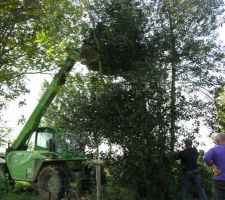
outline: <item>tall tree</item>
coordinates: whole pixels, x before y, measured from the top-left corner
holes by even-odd
[[[170,87],[170,97],[171,101],[170,106],[170,123],[171,151],[173,151],[176,140],[177,128],[178,123],[182,118],[179,114],[177,107],[179,108],[179,104],[184,98],[188,105],[188,99],[194,94],[209,93],[206,91],[218,86],[221,82],[223,80],[219,73],[222,68],[222,64],[224,59],[224,52],[215,39],[216,37],[216,29],[223,23],[221,17],[223,10],[223,1],[192,1],[162,0],[158,1],[149,1],[149,10],[150,18],[155,19],[149,21],[150,26],[154,26],[154,31],[151,36],[159,38],[159,51],[161,51],[166,67],[168,71]]]
[[[47,116],[52,112],[51,116],[56,116],[55,111],[60,112],[60,125],[66,124],[63,118],[68,120],[74,128],[79,127],[77,119],[81,119],[82,129],[77,128],[82,132],[89,133],[95,132],[95,137],[99,135],[104,138],[112,144],[119,145],[123,150],[123,162],[118,164],[122,167],[122,175],[119,179],[121,184],[125,184],[136,189],[143,197],[148,189],[156,196],[158,192],[162,194],[162,198],[168,194],[168,190],[163,187],[161,192],[155,190],[155,185],[163,179],[162,171],[157,171],[158,176],[153,176],[150,169],[155,169],[164,164],[163,154],[167,151],[169,143],[168,140],[168,96],[166,89],[166,79],[167,75],[160,66],[160,63],[156,65],[160,55],[157,51],[154,51],[156,41],[149,41],[146,36],[148,32],[146,11],[143,5],[134,3],[136,1],[121,1],[114,0],[109,1],[94,2],[95,4],[88,6],[95,21],[95,25],[88,29],[88,33],[82,48],[82,54],[84,61],[91,70],[99,71],[99,60],[101,58],[103,75],[99,76],[95,74],[90,80],[85,79],[82,84],[91,87],[78,89],[74,94],[68,94],[67,98],[72,99],[72,103],[65,105],[65,99],[61,95],[53,105],[57,106],[61,101],[63,110],[58,110],[51,107]],[[111,80],[108,85],[103,84],[105,79]],[[148,180],[152,180],[151,184],[152,188],[147,187]],[[134,177],[134,171],[140,172]],[[75,103],[76,101],[83,102],[79,104]],[[74,88],[81,88],[76,85]],[[154,155],[158,160],[153,159]],[[70,91],[68,87],[65,91]],[[76,80],[72,81],[75,85]],[[95,42],[99,42],[98,46]],[[142,152],[146,152],[145,156]]]
[[[45,120],[56,125],[64,125],[72,130],[79,130],[74,135],[81,133],[85,136],[83,140],[89,144],[99,143],[99,138],[120,146],[122,150],[122,155],[114,158],[108,166],[113,168],[112,172],[117,179],[118,183],[135,188],[141,196],[146,196],[148,190],[151,194],[153,199],[174,199],[178,198],[170,191],[174,189],[171,184],[174,180],[171,164],[164,155],[169,151],[174,151],[176,140],[184,129],[179,123],[204,115],[203,109],[208,101],[198,98],[199,94],[209,89],[214,89],[221,80],[218,73],[221,67],[224,56],[223,51],[220,51],[220,46],[214,41],[216,28],[219,24],[218,18],[222,11],[222,1],[177,1],[173,0],[155,1],[111,0],[109,1],[91,1],[87,8],[90,17],[90,21],[85,18],[88,28],[83,30],[84,38],[81,55],[89,69],[95,71],[84,77],[74,76],[61,92],[61,96],[58,96],[46,115]],[[48,48],[48,44],[41,40],[44,47]],[[42,39],[47,33],[43,32]],[[196,121],[196,126],[200,125]]]
[[[1,1],[0,6],[0,31],[1,29],[0,41],[0,111],[8,100],[14,99],[24,92],[28,92],[24,83],[25,75],[31,73],[42,73],[57,68],[55,64],[64,59],[68,53],[68,49],[64,50],[68,47],[72,47],[77,48],[79,39],[78,34],[80,25],[79,20],[82,14],[82,6],[77,1],[72,2],[68,0],[58,1],[48,1],[11,0],[9,1]]]

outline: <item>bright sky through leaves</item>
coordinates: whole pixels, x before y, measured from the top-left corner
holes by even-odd
[[[8,107],[6,111],[3,112],[3,119],[8,122],[7,123],[1,126],[5,126],[13,129],[12,130],[9,140],[13,140],[19,133],[23,126],[24,125],[18,124],[18,121],[24,116],[26,120],[29,117],[37,103],[39,98],[40,98],[41,88],[42,84],[44,80],[50,81],[53,78],[49,75],[46,75],[36,74],[34,75],[30,75],[26,78],[28,78],[27,82],[27,86],[30,91],[30,93],[24,96],[22,96],[16,100],[11,102]],[[214,145],[210,138],[207,137],[210,132],[210,130],[205,126],[201,126],[200,132],[202,136],[199,140],[200,144],[199,148],[202,149],[206,150],[210,148]],[[225,25],[219,29],[218,32],[220,36],[219,39],[225,43]],[[78,71],[82,71],[85,73],[86,69],[80,65],[76,67]],[[26,105],[19,107],[19,102],[23,100],[26,99]],[[0,148],[0,152],[4,150],[4,148]]]

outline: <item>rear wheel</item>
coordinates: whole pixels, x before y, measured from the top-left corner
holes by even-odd
[[[51,166],[44,167],[39,174],[38,178],[38,182],[37,187],[38,185],[38,190],[41,196],[46,199],[56,200],[60,199],[65,196],[67,189],[68,191],[69,185],[69,178],[65,169],[63,170],[62,168],[55,166],[51,165]]]

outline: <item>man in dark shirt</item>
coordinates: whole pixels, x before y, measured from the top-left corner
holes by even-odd
[[[201,180],[197,163],[198,157],[198,153],[197,149],[192,147],[192,140],[188,139],[187,139],[184,141],[186,149],[178,153],[176,157],[177,160],[181,160],[181,161],[183,168],[183,172],[181,184],[181,199],[183,200],[187,200],[188,196],[188,190],[191,182],[192,183],[196,186],[196,187],[198,194],[200,200],[207,200],[207,197],[203,187],[202,188]]]

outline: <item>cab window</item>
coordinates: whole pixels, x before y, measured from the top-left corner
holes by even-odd
[[[53,134],[48,132],[38,132],[37,139],[37,146],[44,148],[48,148],[50,138],[51,139],[53,139]]]
[[[36,133],[34,132],[30,138],[27,144],[27,151],[31,151],[34,150],[35,143],[35,139]]]

